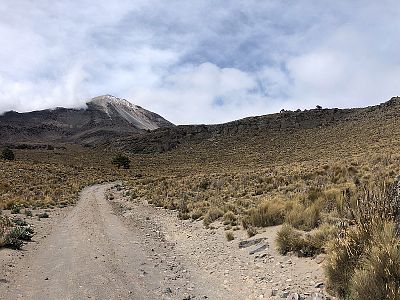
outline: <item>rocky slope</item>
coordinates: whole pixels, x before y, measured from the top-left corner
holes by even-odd
[[[124,137],[113,143],[125,151],[135,153],[162,153],[176,149],[191,148],[198,149],[199,144],[203,150],[217,147],[221,145],[223,152],[231,147],[236,148],[244,146],[247,148],[255,145],[265,148],[270,148],[280,140],[279,145],[296,142],[295,136],[299,135],[303,137],[309,133],[315,137],[322,132],[335,132],[333,138],[342,134],[347,138],[350,133],[343,131],[346,126],[357,132],[358,137],[364,137],[378,134],[382,133],[370,131],[386,126],[386,123],[395,124],[400,116],[400,97],[394,97],[388,101],[379,105],[362,108],[344,109],[337,108],[288,111],[262,116],[250,117],[222,124],[212,125],[188,125],[157,129],[145,135]],[[344,139],[341,135],[338,142]]]
[[[25,113],[20,113],[12,111],[4,113],[0,118],[0,143],[31,142],[77,142],[83,144],[97,144],[101,142],[109,141],[115,138],[133,134],[138,134],[159,128],[170,127],[174,125],[158,115],[154,113],[132,104],[126,100],[117,98],[109,95],[95,97],[87,103],[87,108],[83,109],[78,109],[58,108],[51,110],[50,109]]]

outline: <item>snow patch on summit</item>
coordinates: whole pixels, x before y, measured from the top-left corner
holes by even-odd
[[[164,123],[171,125],[173,125],[158,115],[146,110],[139,106],[132,104],[128,100],[119,98],[111,95],[102,95],[94,98],[87,102],[88,107],[94,107],[104,112],[105,112],[112,120],[116,113],[120,117],[124,119],[131,124],[140,129],[153,130],[165,125]]]
[[[109,108],[109,104],[113,105],[124,106],[128,107],[135,110],[139,109],[139,107],[129,102],[128,100],[119,98],[111,95],[102,95],[104,96],[99,96],[92,99],[87,102],[87,104],[90,104],[98,106],[102,108],[102,110],[108,113]]]

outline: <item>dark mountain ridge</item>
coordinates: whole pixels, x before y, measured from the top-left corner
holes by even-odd
[[[62,108],[50,109],[25,113],[20,113],[12,111],[4,113],[0,118],[0,140],[2,143],[29,142],[74,142],[84,144],[97,144],[111,141],[113,139],[131,134],[140,134],[162,127],[170,127],[174,125],[155,113],[146,110],[138,106],[132,104],[126,100],[107,95],[94,98],[87,103],[87,108],[83,109],[74,109]]]

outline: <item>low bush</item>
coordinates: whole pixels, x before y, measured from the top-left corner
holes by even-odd
[[[180,212],[178,214],[178,218],[182,220],[186,220],[190,218],[191,217],[188,213]]]
[[[117,154],[112,160],[112,164],[113,164],[119,168],[122,167],[125,169],[129,169],[130,167],[130,159],[126,156],[122,154]]]
[[[227,240],[230,241],[234,240],[235,236],[234,238],[234,235],[232,231],[227,231],[225,234]]]
[[[400,241],[396,233],[396,229],[394,223],[385,223],[381,229],[376,231],[373,236],[371,246],[363,256],[358,267],[355,271],[350,283],[350,292],[351,298],[356,300],[361,299],[381,299],[400,300]]]
[[[204,225],[208,226],[209,225],[216,220],[223,216],[223,211],[220,209],[215,207],[211,207],[213,208],[210,208],[204,217],[203,221]]]
[[[248,226],[250,227],[247,227],[246,232],[247,230],[247,234],[249,238],[255,236],[258,232],[256,228],[252,226]]]
[[[20,218],[16,218],[18,219],[14,219],[13,221],[16,225],[21,226],[26,226],[27,224],[28,223],[24,220]]]
[[[18,238],[19,237],[12,233],[14,232],[12,231],[9,233],[4,235],[4,239],[3,246],[9,248],[18,250],[21,249],[22,245],[23,245],[23,241]]]
[[[15,160],[15,156],[14,152],[10,149],[8,148],[6,148],[2,150],[0,157],[1,159],[11,161]]]
[[[284,224],[280,230],[278,231],[276,241],[278,249],[279,252],[284,255],[288,253],[289,252],[296,251],[299,249],[301,240],[302,238],[301,233],[297,232],[292,226],[288,224]]]
[[[334,226],[326,224],[322,226],[316,230],[310,233],[304,234],[294,228],[289,224],[284,224],[280,230],[278,231],[276,240],[277,246],[279,252],[284,255],[290,252],[294,252],[299,256],[310,257],[314,256],[323,252],[325,252],[325,248],[327,241],[331,239],[336,232],[336,228]]]
[[[246,228],[250,226],[261,227],[266,227],[270,226],[279,225],[283,223],[285,218],[285,209],[286,209],[285,205],[284,200],[278,199],[268,200],[260,204],[257,208],[253,208],[249,210],[247,214],[242,221],[243,227]]]
[[[13,205],[11,209],[11,214],[19,214],[21,209],[19,206],[15,205]]]
[[[225,225],[229,225],[227,224],[234,226],[237,224],[237,219],[235,215],[232,211],[227,211],[223,216],[223,224]]]
[[[0,247],[3,247],[5,244],[5,237],[12,225],[12,224],[8,217],[1,215],[0,216]]]
[[[202,210],[198,209],[197,209],[193,211],[192,210],[191,217],[194,220],[196,220],[203,216],[203,214]]]
[[[325,269],[330,291],[341,298],[357,300],[368,299],[400,299],[400,242],[395,223],[399,216],[398,182],[397,186],[388,188],[384,185],[377,189],[365,189],[363,196],[357,198],[355,207],[351,209],[352,225],[345,225],[333,241],[329,242],[327,262]]]
[[[29,227],[15,226],[6,231],[3,236],[2,239],[3,246],[6,247],[14,249],[21,249],[22,245],[23,245],[23,241],[30,241],[33,235],[33,229]]]

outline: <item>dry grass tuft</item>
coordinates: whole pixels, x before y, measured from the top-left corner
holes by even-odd
[[[399,299],[400,265],[400,242],[395,223],[399,219],[398,181],[393,185],[382,184],[378,187],[368,189],[364,187],[364,194],[355,201],[355,207],[350,207],[353,226],[343,222],[343,227],[335,239],[330,242],[328,248],[328,262],[326,266],[326,272],[328,280],[328,288],[341,298],[351,298],[357,300],[365,299],[366,295],[375,299]]]
[[[203,222],[205,226],[209,226],[212,223],[218,219],[223,216],[223,211],[218,208],[213,207],[211,208],[210,208],[204,217]]]
[[[232,231],[227,231],[225,234],[227,241],[231,241],[235,239],[234,235]]]
[[[278,249],[279,252],[284,255],[290,252],[296,253],[299,256],[311,257],[326,251],[325,248],[327,241],[331,239],[335,235],[336,229],[334,226],[326,224],[322,226],[313,232],[305,234],[297,230],[288,224],[284,224],[280,230],[278,231],[276,240]]]
[[[400,299],[400,240],[396,233],[396,227],[394,223],[386,223],[381,226],[383,227],[376,230],[372,237],[372,242],[360,261],[359,265],[356,269],[350,283],[350,292],[352,299],[385,299],[396,300]]]

